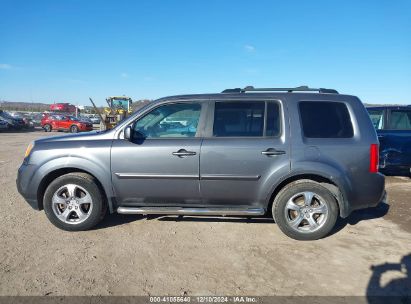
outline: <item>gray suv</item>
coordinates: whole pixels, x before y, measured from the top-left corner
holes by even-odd
[[[366,109],[357,97],[339,94],[336,90],[303,88],[261,88],[246,87],[245,89],[229,89],[217,94],[184,95],[163,98],[149,104],[111,130],[99,132],[45,138],[37,140],[28,147],[24,161],[18,172],[17,186],[20,193],[33,208],[44,211],[51,222],[61,229],[73,231],[89,229],[94,226],[104,217],[106,210],[123,214],[157,214],[243,216],[249,217],[260,216],[270,212],[281,230],[292,239],[311,240],[325,237],[335,225],[338,216],[345,218],[354,210],[377,205],[384,197],[384,176],[378,173],[378,139]]]

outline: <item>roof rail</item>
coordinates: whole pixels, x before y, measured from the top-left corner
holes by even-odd
[[[332,89],[320,88],[310,88],[307,86],[301,86],[293,88],[255,88],[252,86],[248,86],[242,89],[240,88],[228,89],[221,92],[223,93],[235,93],[256,92],[290,92],[288,93],[295,92],[317,92],[322,93],[339,94],[337,90]]]

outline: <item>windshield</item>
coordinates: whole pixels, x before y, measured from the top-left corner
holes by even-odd
[[[127,99],[113,99],[112,102],[112,107],[115,109],[123,109],[128,110],[129,100]]]

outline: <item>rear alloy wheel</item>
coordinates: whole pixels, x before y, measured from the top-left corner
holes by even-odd
[[[75,125],[74,125],[70,127],[70,132],[73,133],[77,133],[78,131],[78,127]]]
[[[47,124],[45,125],[43,126],[45,127],[43,127],[46,133],[47,132],[51,132],[52,128],[51,125]]]
[[[103,218],[106,211],[106,205],[94,178],[88,174],[82,173],[69,173],[56,179],[50,184],[46,190],[43,201],[45,213],[51,222],[60,229],[71,231],[87,230],[94,226]]]
[[[319,183],[308,180],[301,180],[288,185],[279,192],[273,203],[273,216],[280,229],[288,236],[294,239],[301,240],[315,240],[324,237],[330,233],[336,222],[338,215],[338,206],[335,198],[331,192]]]

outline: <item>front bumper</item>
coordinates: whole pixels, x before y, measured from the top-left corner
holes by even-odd
[[[33,165],[29,165],[23,163],[18,170],[16,182],[17,190],[31,207],[36,210],[40,210],[42,209],[37,198],[37,193],[38,185],[33,185],[33,178],[37,168]]]

